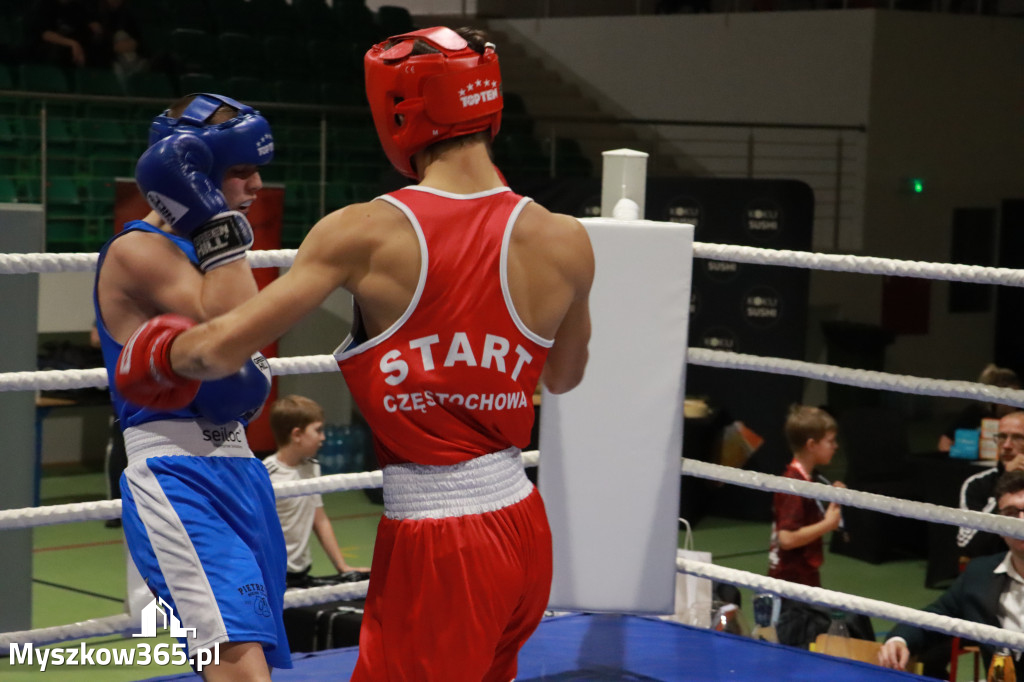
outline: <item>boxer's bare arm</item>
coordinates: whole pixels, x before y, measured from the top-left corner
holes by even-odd
[[[535,204],[528,204],[513,231],[509,254],[509,284],[513,302],[525,325],[540,336],[554,339],[542,376],[543,383],[552,393],[562,393],[576,386],[582,379],[588,359],[588,347],[591,331],[589,307],[589,294],[594,274],[593,252],[586,230],[576,219],[560,214],[554,214]]]
[[[199,321],[210,319],[226,312],[255,295],[258,286],[245,259],[213,269],[204,276],[171,241],[159,235],[141,231],[128,234],[114,241],[109,248],[99,277],[98,292],[104,322],[115,340],[123,344],[140,324],[156,315],[169,312],[177,313]]]
[[[317,307],[336,289],[341,287],[353,292],[361,303],[388,299],[384,292],[402,289],[395,282],[395,277],[409,278],[409,273],[388,274],[387,270],[404,262],[393,244],[396,209],[385,203],[380,201],[349,206],[326,216],[315,225],[302,243],[291,269],[269,285],[256,296],[228,313],[193,328],[178,337],[170,351],[173,370],[185,377],[205,379],[218,378],[236,371],[252,353],[277,339]],[[411,277],[416,278],[418,271],[415,267]]]

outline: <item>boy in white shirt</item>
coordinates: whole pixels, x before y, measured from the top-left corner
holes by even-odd
[[[340,549],[331,523],[323,508],[322,497],[318,494],[276,499],[276,507],[284,535],[288,558],[287,565],[287,587],[309,587],[321,584],[362,580],[368,577],[369,567],[353,567],[347,563]],[[270,424],[278,451],[263,461],[273,483],[308,479],[320,477],[320,466],[315,457],[324,439],[324,415],[321,406],[311,399],[302,396],[288,395],[274,402],[270,414]],[[325,579],[310,577],[312,558],[309,542],[312,530],[338,573],[337,578]]]

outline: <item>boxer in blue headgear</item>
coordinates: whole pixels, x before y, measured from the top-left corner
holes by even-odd
[[[269,365],[259,352],[236,375],[191,386],[191,398],[183,408],[158,401],[144,406],[125,400],[112,379],[121,348],[132,343],[134,329],[157,315],[170,314],[201,321],[229,311],[254,295],[258,289],[245,257],[254,240],[246,215],[262,186],[259,168],[273,159],[273,138],[268,122],[253,108],[221,95],[197,94],[180,99],[152,121],[149,147],[138,160],[135,179],[152,210],[144,219],[131,221],[101,249],[94,290],[97,326],[110,382],[112,403],[123,429],[129,463],[121,479],[123,525],[131,556],[150,589],[172,607],[188,634],[180,643],[182,654],[220,662],[201,671],[206,679],[268,680],[271,667],[292,667],[282,617],[287,555],[268,472],[246,443],[245,426],[261,409],[270,389]]]

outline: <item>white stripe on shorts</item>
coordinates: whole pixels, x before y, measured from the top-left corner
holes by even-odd
[[[227,628],[222,618],[216,598],[195,548],[191,541],[182,521],[167,497],[156,476],[143,459],[129,464],[123,476],[130,487],[136,509],[143,524],[176,608],[178,617],[187,628],[195,628],[194,632],[189,632],[188,641],[190,656],[197,651],[228,640]]]

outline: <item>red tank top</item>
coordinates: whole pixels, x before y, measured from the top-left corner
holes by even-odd
[[[523,324],[512,304],[508,288],[506,262],[511,231],[523,207],[530,201],[505,188],[469,195],[459,195],[413,186],[379,197],[403,210],[420,239],[421,264],[418,286],[408,307],[400,319],[376,338],[365,339],[357,308],[353,331],[334,354],[354,399],[371,428],[380,466],[402,462],[446,466],[513,446],[523,448],[529,443],[534,417],[532,397],[552,341],[536,335]]]

